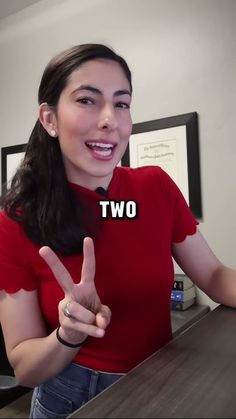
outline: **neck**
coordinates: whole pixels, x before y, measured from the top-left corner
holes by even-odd
[[[107,190],[113,176],[113,171],[109,176],[103,177],[93,177],[95,178],[90,177],[89,179],[81,178],[79,180],[77,179],[72,178],[72,177],[67,180],[70,182],[76,184],[90,190],[94,191],[98,188],[102,188],[103,190]]]

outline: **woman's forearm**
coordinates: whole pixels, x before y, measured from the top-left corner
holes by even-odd
[[[235,308],[236,308],[236,270],[227,267],[222,265],[216,269],[211,278],[208,285],[208,289],[206,291],[210,298],[216,302]]]
[[[19,384],[28,387],[34,387],[52,378],[57,375],[72,361],[79,349],[80,348],[70,348],[60,343],[56,337],[56,331],[53,331],[49,336],[41,338],[36,338],[27,340],[20,343],[13,349],[9,355],[9,360],[13,368],[17,380]]]

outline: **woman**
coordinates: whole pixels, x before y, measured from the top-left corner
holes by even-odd
[[[44,72],[39,89],[39,118],[31,134],[24,159],[14,178],[10,189],[2,198],[3,209],[0,220],[0,263],[1,273],[0,316],[9,360],[21,385],[35,387],[30,417],[65,417],[115,381],[171,339],[170,296],[174,277],[172,255],[191,279],[215,301],[236,307],[236,273],[222,264],[213,253],[197,229],[197,223],[177,187],[167,174],[157,167],[126,168],[117,166],[126,149],[132,127],[130,108],[132,93],[131,74],[126,62],[111,49],[103,45],[87,44],[74,47],[58,55],[50,61]],[[102,219],[100,201],[126,201],[133,200],[137,206],[137,217],[132,217]]]

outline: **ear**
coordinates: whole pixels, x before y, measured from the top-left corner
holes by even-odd
[[[55,137],[57,137],[58,136],[57,131],[57,121],[55,113],[48,105],[47,103],[41,103],[39,107],[39,119],[41,123],[50,136]]]

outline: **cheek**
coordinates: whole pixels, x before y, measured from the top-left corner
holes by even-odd
[[[83,135],[87,130],[89,128],[89,124],[91,124],[91,118],[88,117],[85,113],[83,114],[68,111],[64,110],[63,118],[59,118],[59,134],[66,136],[68,135],[72,136],[74,135],[78,136],[79,134]]]
[[[130,136],[132,132],[132,121],[130,116],[129,116],[124,120],[122,121],[121,125],[122,137],[125,139],[129,139]]]
[[[125,134],[127,138],[128,136],[128,140],[132,132],[132,122],[130,118],[130,120],[126,125],[125,130]]]

